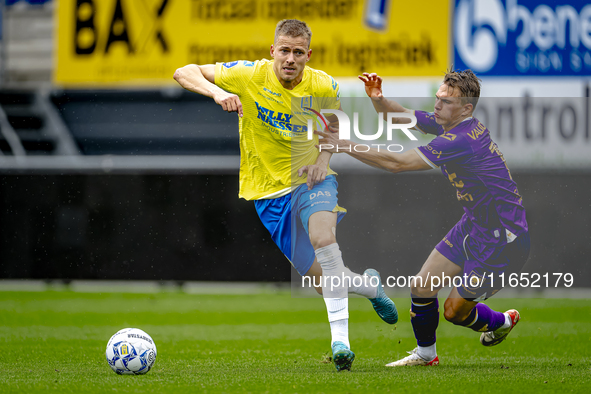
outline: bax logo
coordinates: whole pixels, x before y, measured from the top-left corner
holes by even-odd
[[[411,140],[415,141],[418,139],[408,130],[416,126],[417,120],[414,114],[405,112],[399,113],[392,113],[388,112],[386,118],[386,137],[388,141],[392,141],[393,137],[393,131],[397,129],[402,130],[407,137]],[[350,118],[346,113],[340,110],[328,109],[322,109],[318,112],[310,108],[303,108],[312,112],[324,123],[325,129],[328,129],[328,124],[323,114],[327,113],[337,115],[339,126],[339,138],[349,140],[352,134]],[[375,141],[380,139],[384,132],[384,125],[382,121],[384,113],[378,113],[378,131],[374,134],[362,134],[359,129],[359,112],[353,112],[353,134],[359,139],[365,141]],[[384,146],[389,152],[402,152],[403,146],[399,144],[359,144],[354,147],[357,152],[368,151],[373,147],[379,149]],[[307,119],[307,139],[311,141],[314,137],[313,131],[314,121],[311,119]],[[320,150],[335,148],[330,144],[320,144]],[[400,118],[406,118],[411,121],[408,123],[393,123]]]
[[[555,1],[547,0],[456,0],[454,27],[454,64],[459,69],[469,68],[483,75],[515,76],[520,75],[569,75],[574,76],[591,75],[591,5],[583,0],[573,0],[565,4],[557,5]]]

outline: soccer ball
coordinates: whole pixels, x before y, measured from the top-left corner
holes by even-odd
[[[145,374],[151,369],[155,362],[157,351],[155,343],[149,335],[140,329],[134,328],[126,328],[119,331],[112,336],[109,341],[106,348],[106,358],[108,363],[112,370],[118,374]]]

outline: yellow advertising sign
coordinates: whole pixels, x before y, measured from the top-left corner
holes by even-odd
[[[449,1],[433,0],[414,2],[395,0],[106,0],[59,0],[56,9],[56,47],[57,51],[54,83],[64,86],[77,86],[160,85],[174,83],[172,76],[176,68],[192,63],[200,64],[268,58],[277,22],[282,19],[293,18],[306,21],[312,29],[312,57],[309,65],[335,76],[355,76],[364,71],[376,72],[383,76],[438,76],[448,67]]]

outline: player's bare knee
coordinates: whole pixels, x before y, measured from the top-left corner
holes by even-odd
[[[455,310],[454,310],[451,308],[445,308],[444,312],[444,316],[446,320],[452,323],[460,322],[458,320],[458,315]]]
[[[468,317],[464,312],[457,310],[447,305],[444,308],[444,316],[446,320],[456,325],[462,323]]]
[[[411,288],[411,295],[412,293],[415,297],[422,298],[431,298],[438,292],[433,292],[428,286],[424,286],[424,282],[422,285],[419,280],[414,283],[411,280],[410,290]]]
[[[310,239],[312,245],[315,250],[321,248],[328,246],[334,243],[336,243],[336,241],[335,237],[331,234],[322,234],[314,236]]]

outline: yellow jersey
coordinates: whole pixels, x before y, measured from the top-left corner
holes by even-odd
[[[322,71],[305,66],[302,81],[292,90],[284,89],[273,70],[273,61],[264,59],[259,61],[236,61],[228,63],[217,63],[215,67],[215,84],[226,91],[238,95],[243,107],[243,117],[239,119],[240,146],[241,156],[240,161],[239,196],[247,200],[252,200],[278,197],[289,193],[292,188],[305,182],[305,176],[298,177],[297,172],[302,166],[314,164],[319,154],[317,147],[319,137],[314,134],[312,139],[308,138],[307,127],[308,119],[313,119],[316,126],[318,120],[311,109],[319,113],[321,109],[339,109],[339,85],[332,77]],[[329,167],[328,174],[336,174]]]

